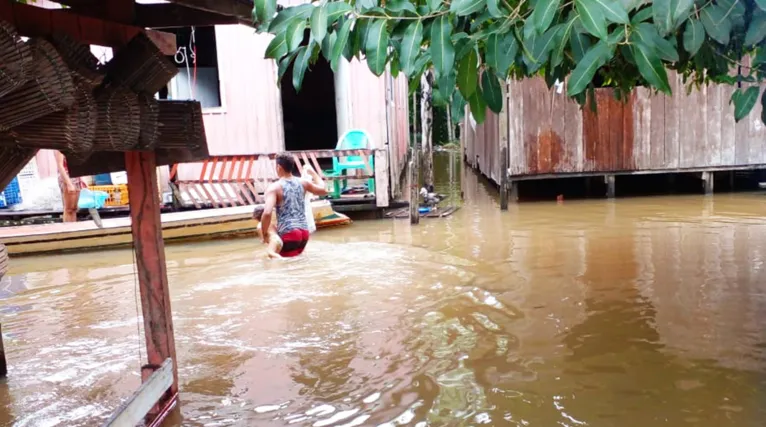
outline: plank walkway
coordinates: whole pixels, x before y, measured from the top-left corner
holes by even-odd
[[[438,207],[430,212],[425,214],[420,215],[421,218],[442,218],[447,217],[451,215],[461,208],[454,206],[447,206],[445,207]],[[409,207],[406,207],[387,212],[385,216],[388,218],[393,218],[398,219],[409,218]]]

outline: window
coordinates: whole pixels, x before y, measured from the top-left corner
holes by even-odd
[[[168,90],[168,99],[179,100],[185,100],[194,99],[200,101],[203,109],[222,107],[218,67],[215,31],[215,27],[175,28],[178,50],[172,59],[179,70],[179,74],[170,82]]]

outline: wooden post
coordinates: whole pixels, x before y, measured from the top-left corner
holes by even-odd
[[[421,76],[421,90],[422,88],[421,100],[422,145],[423,162],[424,176],[424,183],[429,192],[434,184],[433,157],[433,120],[432,97],[432,73],[429,69]]]
[[[519,184],[519,181],[511,181],[509,182],[510,192],[510,196],[509,196],[511,203],[517,203],[519,198],[519,192],[518,188]]]
[[[410,220],[411,224],[415,225],[419,224],[419,186],[418,155],[418,150],[413,148],[411,159],[409,165],[410,172],[409,176],[410,186]]]
[[[736,172],[734,171],[730,171],[729,174],[729,191],[733,192],[735,188],[735,180]]]
[[[7,364],[5,356],[3,340],[2,335],[2,328],[0,323],[0,378],[5,378],[7,375]]]
[[[667,176],[667,193],[670,194],[674,193],[676,182],[676,174],[672,173]]]
[[[178,378],[173,326],[160,213],[155,152],[126,152],[125,157],[126,168],[128,179],[132,235],[134,244],[144,323],[148,364],[157,367],[161,366],[165,360],[169,358],[174,361],[173,370],[173,383],[169,390],[159,402],[159,407],[162,412],[173,404],[177,396],[178,388]],[[154,413],[149,416],[156,417],[160,414]]]
[[[501,82],[503,106],[499,116],[499,129],[500,179],[500,204],[501,210],[508,210],[509,182],[509,159],[509,121],[508,112],[507,85],[505,82]]]
[[[389,196],[389,171],[387,150],[375,150],[374,155],[374,165],[376,206],[382,208],[388,207],[390,203]]]
[[[615,175],[606,175],[605,178],[605,182],[607,186],[607,198],[611,199],[615,198],[616,192],[616,184]]]
[[[705,195],[709,195],[713,194],[714,190],[714,182],[715,172],[702,172],[703,189]]]

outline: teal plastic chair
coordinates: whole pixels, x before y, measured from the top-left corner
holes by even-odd
[[[340,138],[336,146],[336,150],[344,150],[367,149],[371,148],[371,140],[368,134],[362,130],[349,130]],[[333,157],[333,169],[331,172],[332,176],[340,176],[349,171],[349,170],[366,169],[363,157],[359,156],[349,156],[345,157]],[[342,187],[340,181],[334,180],[333,197],[339,198],[348,185],[347,179],[342,181]],[[375,194],[375,181],[373,177],[368,180],[368,188],[371,193]],[[368,163],[371,171],[374,171],[374,155],[368,155]]]

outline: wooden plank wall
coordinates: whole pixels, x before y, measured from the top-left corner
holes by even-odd
[[[644,88],[637,89],[623,102],[614,98],[612,89],[596,89],[596,113],[587,106],[583,109],[566,97],[566,87],[548,89],[542,78],[508,82],[509,166],[511,175],[521,177],[564,174],[651,171],[757,166],[766,164],[766,128],[760,120],[762,108],[758,102],[753,112],[739,123],[734,123],[734,109],[729,100],[735,88],[723,85],[711,85],[688,93],[679,75],[669,73],[673,96],[656,95]],[[470,165],[499,184],[499,175],[495,176],[499,151],[499,139],[497,122],[492,114],[488,114],[488,120],[473,131],[467,118],[463,135],[464,153]]]
[[[387,73],[389,86],[389,116],[388,121],[389,147],[389,161],[390,179],[391,183],[390,188],[392,197],[400,197],[401,191],[399,179],[403,170],[406,168],[408,151],[410,143],[409,139],[409,122],[408,83],[405,77],[401,74],[395,79]]]

